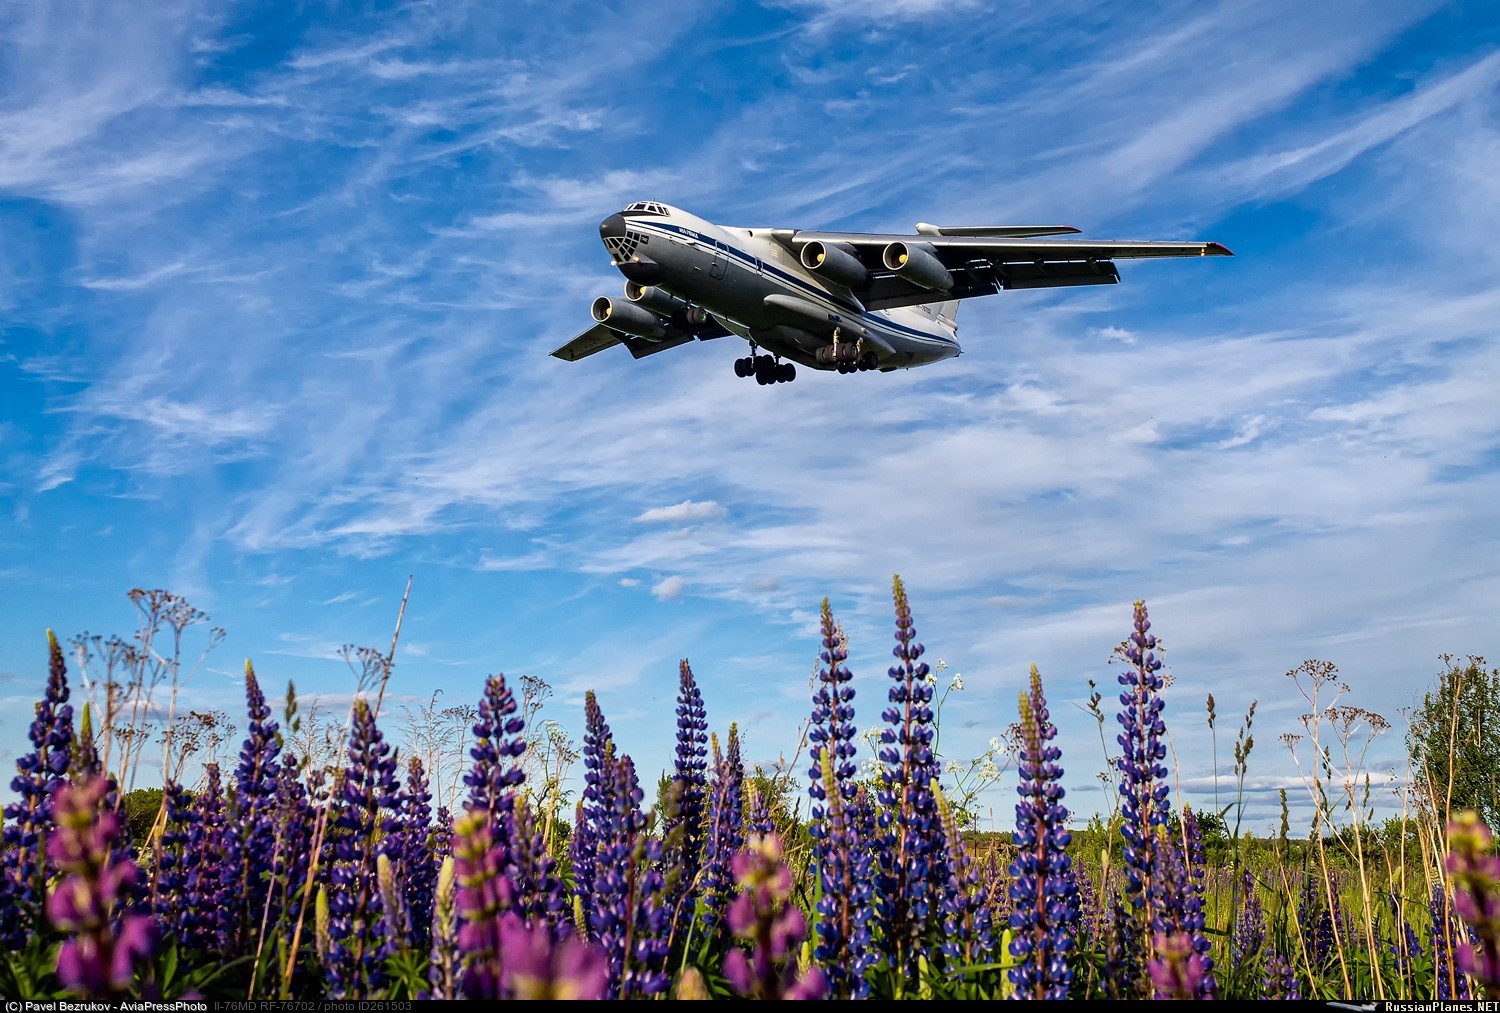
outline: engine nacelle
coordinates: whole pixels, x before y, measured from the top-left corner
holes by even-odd
[[[625,285],[625,295],[630,302],[665,317],[669,317],[688,307],[686,302],[656,286],[645,286],[633,281],[628,281]]]
[[[651,311],[631,302],[621,302],[605,297],[598,297],[591,306],[591,316],[598,322],[623,333],[653,341],[659,341],[669,336],[668,322]]]
[[[888,245],[883,252],[882,261],[885,267],[904,279],[924,289],[939,291],[951,289],[954,282],[953,277],[937,257],[932,245],[923,243],[907,243],[898,241]]]
[[[800,260],[804,267],[839,284],[849,287],[860,287],[869,280],[869,272],[846,247],[827,244],[820,241],[810,241],[801,247]]]

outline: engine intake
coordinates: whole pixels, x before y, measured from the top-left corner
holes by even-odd
[[[932,245],[923,243],[907,243],[898,241],[888,245],[883,252],[882,261],[885,267],[911,283],[928,290],[943,291],[951,289],[955,280],[938,258]]]
[[[869,280],[869,272],[848,247],[833,245],[814,240],[802,245],[800,252],[800,260],[804,267],[835,282],[848,287],[861,287]]]
[[[591,316],[598,322],[623,333],[653,341],[659,341],[669,336],[670,330],[667,321],[650,310],[632,302],[618,302],[608,297],[598,297],[591,306]]]

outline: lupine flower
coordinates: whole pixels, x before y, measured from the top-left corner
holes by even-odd
[[[330,873],[329,910],[330,948],[326,966],[331,997],[340,999],[376,996],[385,983],[386,934],[376,887],[375,868],[382,810],[394,805],[396,789],[395,765],[368,702],[361,697],[354,702],[348,751],[349,765],[344,772],[335,827],[340,831],[334,845],[334,860]]]
[[[1067,962],[1079,921],[1077,890],[1071,874],[1071,859],[1064,851],[1072,839],[1067,827],[1068,811],[1061,801],[1065,793],[1061,784],[1060,749],[1050,744],[1056,733],[1043,695],[1040,674],[1034,664],[1030,671],[1030,690],[1020,696],[1021,725],[1019,802],[1016,807],[1016,858],[1011,866],[1013,907],[1009,922],[1014,933],[1009,952],[1021,961],[1008,972],[1019,999],[1065,999],[1073,976]]]
[[[684,915],[691,919],[696,892],[694,886],[703,858],[703,827],[706,810],[708,738],[706,713],[701,694],[687,660],[683,658],[679,667],[680,690],[677,699],[677,733],[673,775],[663,829],[666,892],[665,901],[673,912],[674,922]]]
[[[73,716],[62,651],[54,633],[48,629],[49,673],[44,695],[37,704],[28,735],[33,749],[16,759],[17,776],[9,783],[19,798],[4,808],[4,826],[0,833],[0,874],[9,895],[6,917],[0,920],[0,939],[7,949],[18,949],[38,923],[44,902],[47,873],[44,852],[44,837],[53,827],[51,810],[53,794],[69,768],[73,739]]]
[[[297,911],[306,886],[313,842],[315,815],[306,789],[298,776],[298,766],[294,757],[284,755],[278,772],[275,811],[277,822],[277,834],[272,869],[274,892],[272,918],[279,920],[287,913]]]
[[[152,909],[163,924],[175,924],[187,904],[186,889],[190,861],[195,857],[190,848],[191,829],[196,818],[192,793],[174,781],[168,780],[164,790],[165,819],[160,837],[153,849],[153,869],[155,874],[151,898]]]
[[[461,971],[458,941],[458,916],[455,887],[456,871],[456,858],[450,854],[442,859],[436,885],[431,933],[432,944],[428,980],[429,990],[418,998],[452,1000],[457,996]]]
[[[271,893],[272,864],[277,834],[275,813],[280,749],[278,724],[270,719],[270,711],[250,663],[245,662],[245,689],[249,724],[235,773],[236,793],[225,839],[228,897],[236,951],[252,950],[264,917],[272,924],[276,915],[266,909]]]
[[[1448,895],[1439,887],[1434,886],[1430,895],[1431,937],[1437,998],[1444,1000],[1469,1000],[1474,998],[1468,979],[1451,960],[1454,948],[1468,942],[1466,928],[1453,914]]]
[[[1205,862],[1199,827],[1195,813],[1189,808],[1185,808],[1180,821],[1184,839],[1180,844],[1174,837],[1162,840],[1161,861],[1161,900],[1156,921],[1160,936],[1186,935],[1200,961],[1194,979],[1202,992],[1197,998],[1215,998],[1218,984],[1213,973],[1214,963],[1210,955],[1211,944],[1205,932],[1206,920],[1203,909],[1204,891],[1203,881]]]
[[[938,784],[934,782],[932,789],[936,800],[948,850],[947,863],[950,878],[941,895],[944,920],[944,932],[941,949],[952,965],[965,966],[991,962],[994,945],[990,907],[986,902],[982,871],[966,850],[955,813]]]
[[[802,979],[797,979],[795,953],[807,930],[801,911],[788,903],[792,889],[792,875],[784,864],[780,839],[774,835],[753,837],[731,863],[739,893],[728,909],[728,924],[735,936],[751,945],[750,954],[737,947],[730,950],[724,961],[724,975],[739,995],[755,1000],[798,999],[822,999],[827,988],[821,968],[813,965]]]
[[[586,910],[592,903],[594,872],[598,843],[594,827],[614,808],[614,801],[606,795],[613,780],[613,751],[611,733],[593,691],[587,691],[585,697],[585,732],[582,750],[584,781],[582,796],[579,801],[570,847],[575,903]],[[589,931],[585,922],[579,926],[585,933]]]
[[[1183,931],[1169,934],[1157,933],[1154,941],[1153,954],[1149,961],[1149,970],[1156,999],[1175,999],[1179,1000],[1200,998],[1205,970],[1202,956],[1196,952],[1191,937]]]
[[[843,636],[833,620],[827,597],[823,599],[821,618],[822,648],[809,735],[814,764],[809,771],[812,804],[809,828],[813,861],[821,885],[814,957],[826,977],[832,998],[867,998],[870,989],[864,973],[876,958],[871,947],[872,886],[870,840],[862,838],[853,805],[858,791],[855,760],[857,730],[854,720],[852,673],[845,665],[848,655]]]
[[[737,726],[731,723],[725,754],[721,757],[716,737],[711,738],[715,773],[711,787],[708,834],[706,844],[702,884],[699,894],[703,902],[700,918],[704,932],[712,935],[721,928],[723,912],[733,894],[732,858],[744,847],[745,835],[743,812],[741,805],[744,769],[741,758]]]
[[[1135,601],[1133,633],[1115,652],[1130,665],[1117,679],[1125,688],[1119,697],[1122,708],[1116,717],[1123,729],[1116,739],[1123,752],[1114,760],[1120,772],[1121,813],[1124,850],[1125,895],[1131,917],[1116,920],[1115,930],[1136,937],[1118,941],[1112,948],[1127,965],[1110,971],[1109,983],[1127,989],[1128,996],[1141,980],[1144,966],[1133,966],[1139,955],[1149,957],[1156,933],[1161,930],[1163,883],[1162,843],[1170,816],[1168,772],[1162,761],[1165,757],[1162,687],[1161,662],[1155,653],[1159,643],[1152,633],[1145,602]]]
[[[431,826],[431,795],[426,774],[420,759],[414,756],[408,761],[406,780],[396,799],[396,813],[383,847],[397,867],[397,877],[402,885],[402,904],[409,913],[410,925],[409,943],[413,950],[426,950],[430,947],[433,897],[439,867],[433,853]]]
[[[607,998],[609,971],[608,961],[601,950],[568,933],[560,941],[544,926],[528,927],[515,913],[507,912],[500,921],[500,947],[505,956],[503,972],[503,988],[508,997],[520,1000],[597,1000]]]
[[[613,799],[616,807],[597,825],[598,846],[592,907],[586,912],[592,936],[607,955],[609,967],[608,992],[620,998],[641,998],[664,993],[671,981],[665,971],[671,914],[661,901],[660,842],[650,834],[650,822],[640,808],[643,797],[631,757],[623,755],[614,763],[606,796]]]
[[[1247,867],[1242,874],[1239,896],[1239,908],[1235,920],[1230,950],[1232,961],[1236,966],[1249,964],[1258,958],[1265,937],[1265,924],[1263,907],[1257,892],[1255,878]]]
[[[1266,963],[1266,969],[1263,984],[1263,998],[1275,1000],[1301,1000],[1299,982],[1290,964],[1282,954],[1273,950]]]
[[[906,593],[899,576],[893,579],[897,645],[892,651],[899,662],[888,670],[894,684],[889,691],[878,755],[881,764],[880,867],[877,911],[893,964],[908,981],[917,980],[919,959],[931,958],[928,947],[940,924],[936,900],[940,884],[947,879],[942,832],[930,786],[941,775],[932,747],[934,734],[933,687],[929,665],[919,660],[925,649],[917,642]]]
[[[453,815],[447,806],[440,806],[437,811],[433,833],[433,845],[434,857],[439,865],[452,854],[452,841],[454,822]]]
[[[132,861],[119,862],[114,851],[120,824],[118,815],[101,805],[109,788],[102,778],[74,785],[60,785],[52,800],[56,827],[48,836],[47,849],[52,865],[62,874],[47,900],[47,913],[53,927],[68,935],[57,956],[57,975],[67,989],[84,996],[111,997],[125,994],[141,961],[148,958],[155,944],[156,926],[151,916],[127,913],[130,893],[139,878],[139,869]]]
[[[1478,940],[1461,942],[1453,951],[1459,969],[1483,983],[1488,998],[1500,996],[1500,857],[1492,853],[1493,838],[1489,829],[1472,810],[1458,815],[1448,826],[1449,846],[1446,867],[1453,884],[1453,907],[1457,915],[1472,928]]]
[[[508,817],[512,844],[511,857],[505,872],[515,888],[513,909],[526,927],[546,927],[560,944],[569,934],[567,920],[567,898],[564,885],[557,872],[556,863],[548,851],[542,830],[537,824],[534,813],[524,796],[518,796]]]
[[[518,761],[525,749],[524,720],[517,715],[519,706],[503,675],[498,674],[487,678],[484,695],[480,701],[478,719],[473,727],[475,743],[470,752],[474,763],[463,781],[470,789],[467,806],[471,810],[483,810],[489,814],[496,843],[504,846],[503,829],[504,817],[513,803],[517,788],[525,778]]]
[[[1400,898],[1395,891],[1388,891],[1386,897],[1391,919],[1391,937],[1387,947],[1400,973],[1404,976],[1410,972],[1413,959],[1421,956],[1423,951],[1418,937],[1409,919],[1406,918]]]
[[[501,868],[499,854],[493,846],[491,821],[487,810],[469,809],[455,824],[454,851],[456,884],[457,943],[461,958],[460,986],[463,997],[471,999],[501,999],[501,952],[499,932],[499,915],[511,905],[513,891]]]
[[[205,953],[224,951],[228,944],[233,912],[227,902],[223,878],[222,857],[225,853],[226,817],[218,764],[208,763],[205,770],[205,786],[198,794],[194,814],[187,828],[188,838],[184,859],[185,881],[181,920],[174,926],[179,940],[185,948]]]

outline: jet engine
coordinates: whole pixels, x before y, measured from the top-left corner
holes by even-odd
[[[630,302],[665,317],[669,317],[687,308],[687,303],[656,286],[643,286],[631,280],[625,284],[625,295]]]
[[[848,287],[860,287],[868,281],[869,272],[847,247],[826,244],[820,241],[810,241],[800,248],[800,261],[806,268],[835,282]]]
[[[608,297],[598,297],[591,306],[591,314],[594,320],[620,332],[652,341],[661,341],[672,333],[667,321],[652,311],[632,302],[619,302]]]
[[[907,243],[898,241],[888,245],[883,252],[882,259],[884,266],[906,280],[924,289],[940,291],[951,289],[955,280],[937,257],[932,245],[924,243]]]

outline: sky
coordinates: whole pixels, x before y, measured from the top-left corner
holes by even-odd
[[[401,707],[477,702],[487,674],[535,675],[553,689],[542,713],[581,739],[587,689],[647,780],[670,766],[679,658],[689,658],[718,736],[736,721],[751,765],[797,756],[824,595],[849,637],[859,726],[878,725],[892,658],[891,576],[904,580],[928,662],[943,661],[940,754],[963,766],[1009,727],[1032,662],[1046,685],[1075,814],[1109,809],[1100,728],[1086,710],[1090,678],[1100,686],[1112,751],[1117,668],[1107,663],[1142,598],[1166,646],[1168,722],[1179,799],[1201,806],[1233,796],[1233,730],[1256,700],[1245,824],[1274,827],[1281,787],[1305,816],[1310,747],[1279,742],[1311,707],[1285,673],[1311,658],[1336,664],[1350,703],[1390,720],[1363,758],[1378,783],[1402,773],[1404,716],[1450,654],[1498,656],[1500,452],[1500,13],[1482,3],[1004,3],[867,0],[296,4],[0,1],[0,760],[17,756],[46,674],[46,634],[131,634],[134,587],[179,593],[227,632],[182,690],[180,708],[242,710],[245,658],[274,695],[288,682],[336,712],[356,687],[340,645],[388,646],[408,578],[412,580],[385,711],[398,740]],[[596,232],[607,214],[639,199],[662,200],[724,225],[905,233],[915,224],[1072,224],[1090,238],[1219,241],[1235,258],[1122,263],[1120,286],[1002,293],[962,305],[959,359],[890,374],[813,374],[766,388],[733,376],[738,341],[699,342],[637,362],[619,347],[572,364],[547,354],[589,325],[588,302],[622,287]],[[1014,766],[975,802],[985,824],[1010,824]]]

